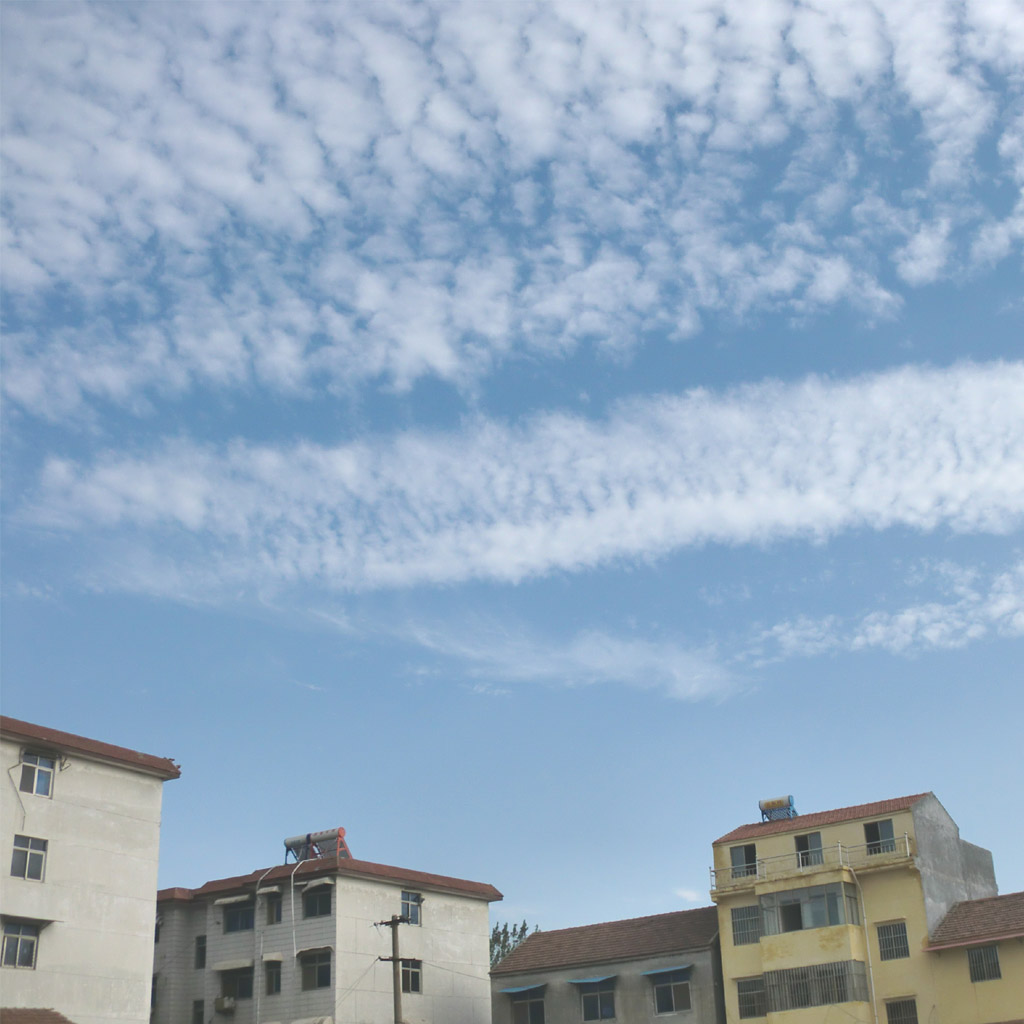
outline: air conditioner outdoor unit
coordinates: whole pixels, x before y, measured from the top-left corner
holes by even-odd
[[[215,1012],[225,1014],[233,1014],[235,1010],[235,997],[231,996],[221,996],[216,998],[215,1003]]]

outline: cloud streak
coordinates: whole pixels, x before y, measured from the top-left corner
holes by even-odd
[[[801,318],[848,305],[870,319],[892,315],[908,290],[1010,257],[1024,239],[1024,120],[1021,115],[1024,14],[1012,1],[791,4],[767,0],[756,7],[725,0],[708,8],[676,4],[564,4],[3,5],[6,344],[5,395],[16,408],[54,420],[107,404],[140,412],[198,390],[261,389],[287,394],[381,386],[402,390],[429,376],[467,388],[511,358],[559,359],[583,344],[626,354],[649,337],[690,338],[712,320],[780,312]],[[996,200],[983,182],[1009,187],[1015,200]]]
[[[597,566],[649,559],[705,543],[761,544],[787,538],[824,539],[845,530],[901,528],[1005,533],[1021,525],[1024,509],[1024,363],[931,370],[911,368],[835,383],[813,377],[792,386],[769,382],[717,394],[703,390],[624,403],[604,421],[550,413],[514,426],[480,418],[454,433],[407,433],[340,446],[231,444],[217,447],[183,441],[135,456],[111,453],[87,462],[50,458],[34,494],[20,511],[20,522],[84,534],[134,554],[139,578],[110,583],[134,588],[195,585],[255,587],[306,584],[351,591],[480,580],[512,582],[553,572],[580,572]]]

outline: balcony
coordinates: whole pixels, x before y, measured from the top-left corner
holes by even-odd
[[[751,887],[759,882],[804,875],[847,867],[857,870],[878,868],[902,863],[914,856],[913,846],[908,833],[901,836],[858,845],[846,845],[839,843],[817,849],[758,859],[744,865],[710,870],[712,891],[719,891]]]

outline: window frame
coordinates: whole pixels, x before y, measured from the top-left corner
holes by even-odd
[[[758,871],[756,848],[756,843],[747,843],[730,847],[731,879],[751,877],[757,877]],[[742,854],[742,862],[737,856],[738,852]]]
[[[652,977],[652,982],[655,1016],[661,1016],[691,1010],[692,1006],[692,995],[690,987],[689,970],[678,970],[663,973]],[[667,993],[671,1004],[671,1009],[659,1009],[659,994]],[[681,1005],[678,997],[679,991],[685,991],[685,1005]]]
[[[193,969],[205,969],[207,962],[207,936],[203,934],[195,936],[194,945]]]
[[[731,908],[731,918],[732,940],[734,946],[753,944],[759,942],[763,933],[763,915],[760,903]],[[741,919],[746,916],[746,920]]]
[[[998,980],[1002,978],[997,944],[993,943],[980,946],[968,947],[967,955],[970,979],[972,983],[977,983],[992,980]]]
[[[264,994],[268,996],[281,993],[282,971],[282,962],[278,960],[268,960],[264,962]]]
[[[401,916],[406,919],[408,924],[418,926],[422,925],[422,908],[423,898],[421,893],[412,891],[403,890],[401,894]]]
[[[253,967],[218,972],[220,976],[220,995],[238,1000],[249,999],[253,998],[255,980]]]
[[[333,886],[327,885],[319,885],[305,890],[302,897],[303,913],[303,919],[332,916],[333,911],[333,899],[332,894]],[[326,897],[326,910],[323,909]]]
[[[511,999],[512,1014],[511,1012],[512,1024],[545,1024],[544,992],[542,987],[538,987],[525,992],[512,994]]]
[[[767,993],[763,976],[736,979],[737,990],[738,1012],[739,1019],[753,1019],[767,1016]]]
[[[40,927],[30,921],[19,920],[3,921],[2,932],[2,944],[0,944],[0,964],[4,968],[34,970],[37,964]],[[28,957],[23,952],[23,947],[29,950]],[[23,962],[26,958],[30,962]]]
[[[609,979],[604,981],[592,982],[580,985],[581,1013],[581,1018],[584,1022],[610,1020],[616,1019],[615,995],[614,979]]]
[[[223,907],[223,929],[225,934],[254,930],[255,926],[255,900],[244,903],[231,904]]]
[[[423,988],[423,977],[422,960],[402,958],[401,962],[401,989],[404,994],[422,994]]]
[[[269,926],[282,923],[283,907],[283,899],[280,893],[270,893],[266,898],[266,924]]]
[[[48,841],[41,838],[16,834],[13,838],[11,869],[11,877],[21,878],[27,881],[37,881],[41,882],[45,880],[45,869],[48,852]],[[33,864],[37,867],[38,874],[32,874]]]
[[[205,1024],[205,999],[192,1000],[192,1024]]]
[[[22,750],[19,763],[22,769],[18,791],[51,799],[53,792],[53,786],[59,763],[59,756],[27,748]],[[47,787],[45,792],[40,792],[38,786],[40,777],[47,778]],[[28,779],[32,780],[26,785]]]
[[[909,958],[910,950],[905,920],[879,923],[876,927],[876,935],[878,944],[880,961],[888,961]],[[882,930],[886,930],[884,936]]]
[[[886,1024],[919,1024],[915,997],[902,997],[900,998],[886,1001]]]
[[[866,851],[869,856],[896,852],[895,836],[892,819],[888,818],[864,823],[864,830]],[[869,831],[873,829],[874,839]]]
[[[820,830],[795,836],[794,841],[798,866],[802,868],[823,865],[824,857]],[[801,841],[805,843],[801,849]]]

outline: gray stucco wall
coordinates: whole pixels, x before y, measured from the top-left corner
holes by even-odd
[[[930,935],[956,902],[996,895],[997,891],[992,855],[989,851],[960,839],[958,827],[936,798],[929,794],[912,807],[917,851],[915,859],[920,872],[928,927]]]
[[[580,987],[570,980],[615,974],[615,1020],[637,1024],[714,1024],[725,1017],[719,1017],[715,963],[712,951],[706,949],[671,954],[666,956],[558,970],[494,976],[491,980],[492,1000],[492,1024],[512,1024],[512,998],[501,990],[512,988],[545,984],[544,1000],[545,1024],[579,1024],[582,1019]],[[656,1014],[652,979],[644,973],[655,969],[678,966],[686,963],[693,963],[690,976],[691,1009],[668,1014]]]

